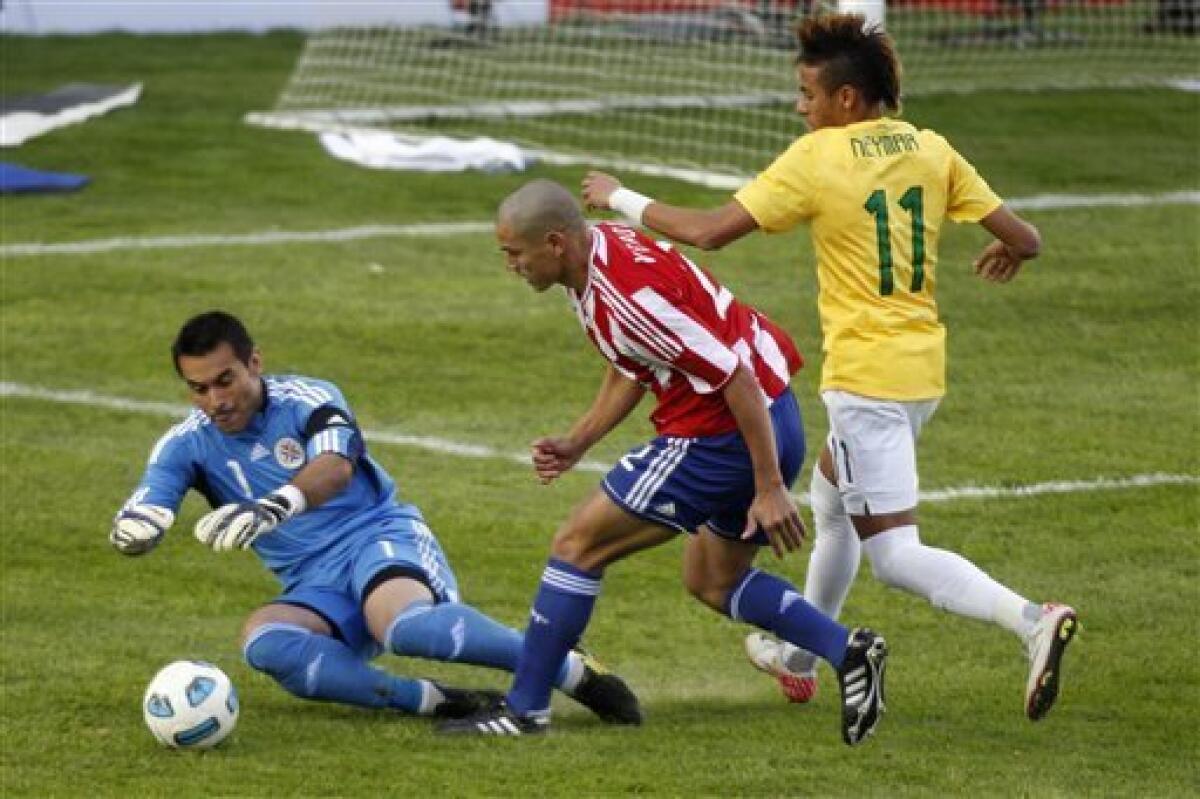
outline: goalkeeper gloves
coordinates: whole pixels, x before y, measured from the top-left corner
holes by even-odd
[[[306,505],[302,491],[290,484],[258,500],[227,504],[208,513],[197,522],[193,533],[200,542],[218,552],[249,548],[258,537],[273,530],[280,524],[303,511]]]
[[[140,504],[124,508],[115,516],[109,536],[110,543],[121,553],[129,556],[145,554],[156,546],[174,521],[174,513],[168,509],[158,506]]]

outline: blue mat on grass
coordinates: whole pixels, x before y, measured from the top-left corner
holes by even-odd
[[[0,162],[0,194],[75,191],[90,182],[87,176],[35,170],[10,163]]]

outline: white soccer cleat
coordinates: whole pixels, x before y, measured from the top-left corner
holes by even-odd
[[[1058,695],[1062,655],[1078,629],[1078,619],[1074,609],[1066,605],[1048,603],[1043,606],[1043,614],[1025,643],[1030,661],[1030,670],[1025,693],[1026,714],[1031,721],[1038,721],[1050,711]]]
[[[782,692],[790,703],[807,703],[815,697],[817,690],[816,676],[814,672],[799,673],[791,671],[783,661],[782,656],[784,648],[782,643],[760,632],[748,634],[745,640],[745,649],[748,659],[755,668],[774,677]]]

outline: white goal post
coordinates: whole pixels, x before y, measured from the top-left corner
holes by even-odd
[[[484,136],[513,141],[545,160],[660,173],[720,187],[735,187],[803,132],[795,113],[794,24],[802,16],[830,9],[818,0],[406,0],[381,6],[387,14],[353,25],[333,25],[312,34],[273,110],[248,115],[251,124],[318,131],[386,128],[407,136]],[[884,24],[896,38],[905,69],[905,94],[1112,86],[1194,78],[1200,71],[1196,33],[1198,0],[904,0],[840,0],[838,5]]]

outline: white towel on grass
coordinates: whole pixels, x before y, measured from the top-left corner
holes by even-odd
[[[482,137],[468,140],[439,137],[417,140],[384,131],[323,132],[319,138],[326,151],[338,158],[371,168],[435,172],[453,172],[474,169],[489,172],[523,171],[528,164],[528,159],[519,147],[513,144]]]

